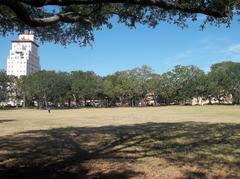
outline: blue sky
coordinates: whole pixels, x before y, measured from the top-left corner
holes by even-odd
[[[206,71],[210,68],[211,64],[222,61],[230,60],[240,62],[240,22],[234,21],[230,28],[222,27],[207,26],[204,31],[200,31],[200,27],[198,22],[194,23],[190,23],[188,28],[182,29],[174,25],[163,23],[159,25],[154,29],[148,28],[144,26],[138,25],[136,29],[129,29],[123,25],[119,24],[115,24],[111,30],[105,28],[101,31],[95,32],[95,41],[92,47],[88,46],[83,48],[79,47],[78,44],[71,44],[66,47],[56,44],[48,43],[40,44],[39,52],[42,69],[59,71],[90,70],[94,71],[98,74],[104,76],[122,70],[130,69],[144,65],[148,65],[153,68],[155,72],[162,73],[171,69],[176,65],[195,65]],[[6,67],[6,59],[10,50],[11,40],[18,37],[11,35],[5,38],[0,36],[0,70]]]

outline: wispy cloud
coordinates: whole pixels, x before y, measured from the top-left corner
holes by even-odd
[[[205,71],[209,71],[211,65],[218,62],[226,60],[239,61],[240,61],[240,42],[239,44],[235,44],[231,43],[228,39],[224,39],[218,38],[220,39],[205,38],[207,39],[202,39],[199,43],[198,47],[195,46],[195,47],[185,50],[181,52],[167,57],[163,60],[165,65],[169,69],[174,68],[172,67],[179,64],[186,65],[192,65],[196,64],[200,67]]]
[[[213,35],[205,38],[200,39],[199,41],[194,43],[196,45],[190,46],[188,44],[188,48],[184,48],[184,43],[182,47],[180,45],[179,49],[174,49],[168,53],[166,57],[161,59],[161,64],[159,64],[164,66],[160,67],[166,71],[173,69],[175,65],[195,65],[202,69],[206,72],[209,72],[212,64],[217,63],[223,61],[240,61],[240,43],[237,42],[232,39],[226,37],[222,37],[222,38]]]
[[[176,61],[180,61],[186,59],[188,57],[192,56],[195,52],[192,50],[188,50],[184,51],[180,53],[167,58],[167,59]]]
[[[191,50],[188,50],[181,52],[177,54],[175,54],[171,56],[169,56],[164,59],[163,59],[166,65],[175,65],[177,63],[181,63],[187,58],[193,55],[194,52]]]
[[[226,47],[223,47],[221,52],[220,50],[220,52],[223,56],[224,57],[228,58],[225,60],[233,60],[237,61],[235,60],[240,60],[240,43],[238,44],[232,44]]]
[[[227,50],[228,51],[234,53],[240,53],[240,44],[235,44],[230,46],[229,46]]]

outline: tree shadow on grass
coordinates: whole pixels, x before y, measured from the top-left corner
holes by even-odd
[[[14,119],[0,119],[0,124],[3,123],[8,122],[12,122],[17,120]]]
[[[221,177],[240,178],[239,170],[240,166],[240,124],[215,124],[203,123],[185,122],[183,123],[148,123],[125,126],[85,127],[72,128],[72,127],[47,130],[30,131],[19,133],[15,135],[2,137],[0,139],[0,179],[19,178],[23,179],[28,178],[34,179],[47,178],[129,178],[133,177],[140,178],[144,176],[144,171],[136,171],[129,163],[137,164],[139,159],[149,158],[160,158],[166,160],[169,164],[179,168],[186,167],[182,173],[182,178],[204,178],[213,177],[217,178]],[[194,171],[188,168],[194,167],[201,170]],[[217,173],[222,170],[228,171],[224,173]]]

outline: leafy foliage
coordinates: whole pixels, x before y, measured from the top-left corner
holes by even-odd
[[[228,61],[228,62],[219,63],[212,65],[211,70],[211,72],[209,73],[211,85],[211,92],[218,98],[227,94],[229,94],[233,95],[234,98],[236,103],[239,103],[240,97],[240,63],[232,62]]]
[[[6,71],[0,70],[0,102],[6,99],[7,95],[8,83],[9,79],[5,72]]]
[[[149,93],[156,95],[158,103],[165,104],[186,104],[196,97],[198,103],[200,98],[210,99],[216,99],[221,103],[222,98],[227,96],[232,95],[234,104],[240,104],[240,63],[232,62],[223,62],[212,65],[210,73],[205,74],[202,70],[195,66],[184,66],[178,65],[172,70],[162,74],[155,74],[151,68],[147,66],[124,71],[120,71],[105,77],[101,77],[90,71],[85,72],[81,71],[74,71],[70,73],[47,71],[41,71],[26,77],[17,78],[12,76],[7,76],[2,70],[0,73],[0,100],[3,101],[10,97],[15,100],[19,100],[25,97],[28,102],[36,101],[43,106],[47,105],[49,102],[55,105],[64,104],[74,102],[77,104],[87,100],[101,100],[107,106],[111,106],[117,103],[133,106],[137,106],[142,99]]]
[[[48,41],[58,43],[65,45],[71,42],[76,42],[83,46],[91,43],[94,39],[94,31],[102,29],[105,26],[111,29],[112,27],[111,21],[112,17],[116,18],[118,23],[122,23],[130,28],[135,28],[136,24],[140,24],[155,28],[160,22],[165,22],[176,25],[182,28],[187,27],[187,23],[189,19],[193,21],[197,20],[200,14],[205,16],[205,20],[201,26],[202,29],[206,24],[217,25],[217,26],[223,24],[229,26],[234,15],[238,16],[240,12],[239,9],[239,0],[176,0],[172,1],[166,0],[110,0],[71,0],[67,1],[61,0],[0,0],[0,35],[4,36],[10,34],[8,33],[20,32],[27,30],[31,30],[35,32],[35,34],[41,42]]]

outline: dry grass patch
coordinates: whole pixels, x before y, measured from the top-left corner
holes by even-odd
[[[240,166],[240,108],[233,106],[184,107],[173,107],[151,108],[125,108],[103,109],[90,109],[55,111],[49,114],[45,111],[26,110],[0,111],[0,127],[1,131],[0,144],[0,178],[31,178],[35,179],[46,178],[164,178],[240,178],[239,170]]]

